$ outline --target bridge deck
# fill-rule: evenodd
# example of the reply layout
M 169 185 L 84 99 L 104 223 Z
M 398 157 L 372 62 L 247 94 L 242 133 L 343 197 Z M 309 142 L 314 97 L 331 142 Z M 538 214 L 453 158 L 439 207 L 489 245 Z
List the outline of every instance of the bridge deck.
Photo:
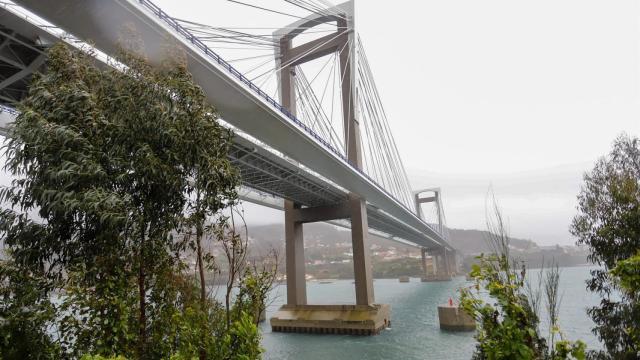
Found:
M 19 0 L 15 2 L 82 39 L 91 40 L 98 48 L 108 54 L 116 52 L 123 24 L 134 24 L 137 34 L 144 40 L 146 54 L 152 59 L 162 59 L 164 45 L 169 42 L 178 44 L 183 47 L 188 58 L 188 66 L 196 81 L 203 89 L 211 103 L 215 105 L 225 121 L 250 135 L 246 137 L 238 135 L 230 155 L 232 161 L 240 168 L 245 186 L 279 197 L 293 200 L 307 206 L 323 205 L 340 202 L 349 190 L 367 199 L 369 223 L 370 227 L 388 234 L 394 239 L 402 239 L 427 248 L 445 247 L 454 250 L 438 233 L 364 174 L 351 166 L 325 142 L 294 118 L 278 104 L 207 48 L 167 18 L 159 17 L 162 13 L 145 0 L 138 2 L 123 0 L 59 0 L 55 1 Z M 257 138 L 259 142 L 251 141 L 250 137 Z

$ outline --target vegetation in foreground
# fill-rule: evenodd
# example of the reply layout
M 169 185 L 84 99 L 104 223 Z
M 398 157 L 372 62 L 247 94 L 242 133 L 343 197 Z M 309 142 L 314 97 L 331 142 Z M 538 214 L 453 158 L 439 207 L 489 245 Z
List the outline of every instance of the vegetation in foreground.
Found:
M 600 159 L 592 171 L 584 175 L 584 183 L 578 198 L 578 213 L 571 226 L 571 231 L 578 239 L 578 244 L 589 248 L 589 260 L 602 267 L 592 271 L 592 278 L 587 281 L 587 289 L 602 295 L 600 305 L 587 310 L 596 325 L 592 330 L 603 343 L 605 349 L 586 352 L 585 346 L 581 341 L 571 342 L 564 339 L 558 327 L 558 286 L 559 274 L 556 267 L 548 270 L 545 276 L 538 279 L 538 288 L 527 279 L 525 266 L 519 272 L 517 263 L 509 257 L 509 242 L 500 213 L 495 207 L 495 221 L 489 223 L 492 236 L 489 242 L 494 245 L 493 254 L 480 256 L 470 275 L 474 278 L 478 296 L 472 289 L 462 289 L 462 307 L 478 321 L 477 337 L 478 343 L 475 357 L 479 359 L 564 359 L 570 357 L 578 358 L 628 360 L 640 358 L 640 139 L 623 134 L 617 138 L 609 155 Z M 543 298 L 549 318 L 550 332 L 546 339 L 539 333 L 539 318 L 541 298 Z M 485 303 L 479 294 L 481 289 L 497 302 L 493 305 Z
M 473 265 L 470 275 L 475 282 L 474 287 L 461 289 L 461 307 L 476 320 L 477 324 L 475 359 L 585 359 L 586 345 L 580 341 L 572 342 L 564 338 L 558 326 L 559 294 L 558 289 L 560 273 L 557 266 L 541 270 L 537 283 L 527 274 L 527 269 L 524 264 L 513 259 L 510 254 L 509 239 L 502 216 L 494 202 L 494 217 L 487 221 L 491 236 L 488 240 L 494 250 L 491 254 L 478 256 L 478 263 Z M 540 314 L 543 303 L 549 319 L 549 336 L 543 336 L 540 327 Z M 486 293 L 495 303 L 491 304 L 483 300 L 480 290 Z
M 588 313 L 596 324 L 593 331 L 603 343 L 605 350 L 592 352 L 589 356 L 599 359 L 640 359 L 640 275 L 640 263 L 638 259 L 640 252 L 640 138 L 621 135 L 615 141 L 611 153 L 597 162 L 593 170 L 584 176 L 584 183 L 578 198 L 578 215 L 574 218 L 571 228 L 572 233 L 578 238 L 578 244 L 587 245 L 590 251 L 589 259 L 602 268 L 592 271 L 592 278 L 586 283 L 589 290 L 598 293 L 602 297 L 600 305 L 589 309 Z
M 216 110 L 208 105 L 200 88 L 194 84 L 179 55 L 169 55 L 164 65 L 152 67 L 140 54 L 140 49 L 133 40 L 118 60 L 127 66 L 98 69 L 91 55 L 58 44 L 50 49 L 46 74 L 36 74 L 5 145 L 6 170 L 15 177 L 11 185 L 0 192 L 1 200 L 10 207 L 0 212 L 0 232 L 4 239 L 7 258 L 0 263 L 0 359 L 117 358 L 162 359 L 258 359 L 261 353 L 259 332 L 256 324 L 275 271 L 274 266 L 246 266 L 246 239 L 239 236 L 236 188 L 240 178 L 226 157 L 233 134 L 218 124 Z M 214 299 L 204 284 L 204 271 L 215 271 L 219 265 L 207 250 L 211 241 L 221 242 L 229 269 L 224 304 Z M 184 259 L 193 252 L 197 260 L 196 269 L 190 269 Z M 240 295 L 233 301 L 230 293 L 237 287 Z

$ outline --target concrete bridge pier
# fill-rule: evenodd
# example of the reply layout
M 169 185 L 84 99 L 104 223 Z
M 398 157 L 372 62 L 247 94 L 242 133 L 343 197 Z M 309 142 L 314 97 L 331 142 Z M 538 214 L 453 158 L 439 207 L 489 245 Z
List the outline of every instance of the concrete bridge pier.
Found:
M 458 261 L 457 252 L 452 250 L 451 250 L 446 251 L 446 253 L 448 266 L 448 271 L 451 276 L 456 276 L 458 272 Z
M 430 281 L 429 279 L 435 278 L 436 272 L 436 256 L 429 256 L 429 250 L 426 248 L 421 248 L 421 265 L 423 272 L 421 279 L 423 282 Z M 430 259 L 432 261 L 427 261 Z
M 455 252 L 451 250 L 447 250 L 446 248 L 442 248 L 440 252 L 441 261 L 441 265 L 439 269 L 439 273 L 449 279 L 456 274 L 456 267 L 457 269 L 456 263 Z
M 307 305 L 306 290 L 305 267 L 303 232 L 303 223 L 295 221 L 295 217 L 298 213 L 301 205 L 288 200 L 284 200 L 285 216 L 285 246 L 287 289 L 287 304 L 296 305 Z
M 336 205 L 313 207 L 303 207 L 290 201 L 285 202 L 285 226 L 287 289 L 287 302 L 270 321 L 273 331 L 370 335 L 378 333 L 390 324 L 390 309 L 388 305 L 374 304 L 373 284 L 368 237 L 368 227 L 365 201 L 351 194 L 345 202 Z M 356 305 L 307 305 L 304 258 L 303 224 L 307 223 L 340 219 L 350 219 L 352 224 L 352 239 L 353 259 L 356 293 Z
M 440 248 L 430 249 L 422 248 L 422 260 L 424 272 L 422 279 L 423 282 L 434 281 L 442 281 L 451 280 L 451 276 L 457 272 L 457 264 L 454 251 L 442 247 Z M 419 217 L 425 220 L 421 205 L 427 203 L 433 203 L 436 209 L 437 219 L 436 229 L 441 235 L 447 231 L 443 219 L 443 213 L 441 201 L 441 190 L 438 188 L 430 188 L 417 191 L 414 193 L 414 197 L 416 212 Z M 432 261 L 432 265 L 436 269 L 432 272 L 428 271 L 426 256 L 427 252 L 431 253 Z M 421 196 L 426 193 L 431 196 Z
M 357 305 L 373 305 L 374 297 L 371 264 L 367 233 L 368 229 L 366 210 L 366 204 L 364 200 L 355 196 L 351 195 L 347 201 L 337 205 L 314 207 L 303 207 L 291 201 L 285 201 L 285 237 L 287 288 L 287 305 L 307 305 L 306 293 L 303 230 L 303 224 L 308 223 L 350 218 L 352 226 L 352 246 Z
M 287 279 L 287 302 L 270 321 L 273 331 L 330 333 L 367 335 L 376 334 L 390 324 L 390 306 L 374 304 L 374 294 L 368 235 L 368 224 L 366 200 L 350 192 L 342 203 L 322 206 L 307 207 L 285 200 L 285 224 Z M 325 14 L 320 13 L 301 19 L 274 33 L 274 39 L 279 45 L 276 58 L 280 88 L 281 103 L 292 114 L 296 115 L 295 67 L 312 60 L 331 54 L 338 53 L 341 73 L 343 80 L 341 90 L 346 158 L 353 167 L 362 169 L 360 126 L 356 118 L 355 93 L 354 89 L 355 79 L 355 56 L 351 56 L 355 51 L 354 15 L 353 2 L 350 1 L 332 8 Z M 351 225 L 353 261 L 356 292 L 356 305 L 307 305 L 304 260 L 303 223 L 334 220 L 350 219 Z M 336 32 L 294 47 L 293 39 L 301 33 L 320 24 L 336 21 Z
M 453 257 L 453 252 L 448 251 L 444 248 L 431 250 L 425 249 L 422 250 L 423 258 L 423 268 L 427 270 L 422 278 L 422 282 L 443 281 L 448 281 L 452 279 L 452 276 L 455 272 L 455 260 Z M 432 257 L 432 261 L 431 270 L 427 266 L 426 257 L 427 251 Z

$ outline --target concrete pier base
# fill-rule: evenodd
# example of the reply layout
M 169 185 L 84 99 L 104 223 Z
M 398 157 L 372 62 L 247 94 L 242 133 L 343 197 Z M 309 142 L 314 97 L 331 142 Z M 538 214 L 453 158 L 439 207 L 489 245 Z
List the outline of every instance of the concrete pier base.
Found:
M 375 304 L 373 305 L 283 305 L 279 310 L 270 320 L 272 331 L 277 332 L 285 332 L 331 334 L 368 335 L 375 335 L 390 325 L 390 306 L 386 304 Z
M 475 320 L 462 309 L 457 306 L 442 305 L 438 307 L 438 313 L 440 328 L 444 330 L 455 331 L 472 331 L 476 329 Z

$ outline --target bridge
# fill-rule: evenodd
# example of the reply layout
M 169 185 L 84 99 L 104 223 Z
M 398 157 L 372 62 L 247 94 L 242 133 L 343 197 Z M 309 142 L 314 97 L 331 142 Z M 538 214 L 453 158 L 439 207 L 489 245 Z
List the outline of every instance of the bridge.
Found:
M 350 332 L 375 333 L 388 324 L 388 309 L 375 304 L 368 241 L 368 233 L 421 248 L 426 271 L 427 253 L 437 258 L 434 279 L 447 279 L 456 269 L 455 248 L 449 243 L 439 188 L 412 191 L 386 117 L 361 40 L 356 31 L 353 0 L 336 6 L 322 0 L 306 1 L 288 0 L 284 2 L 305 11 L 304 16 L 261 7 L 257 4 L 228 0 L 239 5 L 296 18 L 295 22 L 274 28 L 271 34 L 259 34 L 174 18 L 149 0 L 17 0 L 0 4 L 0 104 L 5 109 L 0 116 L 5 129 L 16 114 L 12 109 L 25 95 L 32 74 L 41 68 L 46 59 L 46 47 L 62 40 L 75 47 L 90 41 L 100 52 L 98 59 L 108 66 L 107 56 L 116 55 L 124 26 L 132 26 L 144 44 L 146 54 L 152 62 L 162 60 L 167 43 L 181 48 L 186 56 L 188 69 L 220 114 L 223 125 L 235 130 L 234 143 L 229 156 L 242 175 L 241 199 L 285 211 L 287 303 L 272 328 L 282 331 L 308 331 L 311 323 L 322 323 L 322 316 L 358 317 L 353 311 L 374 313 L 372 325 L 359 325 Z M 307 305 L 304 264 L 303 223 L 325 221 L 351 229 L 357 304 L 351 308 L 317 308 Z M 320 313 L 313 321 L 298 318 L 300 309 Z M 435 219 L 428 219 L 422 206 L 426 203 L 431 205 Z M 260 52 L 239 58 L 230 58 L 246 49 Z

